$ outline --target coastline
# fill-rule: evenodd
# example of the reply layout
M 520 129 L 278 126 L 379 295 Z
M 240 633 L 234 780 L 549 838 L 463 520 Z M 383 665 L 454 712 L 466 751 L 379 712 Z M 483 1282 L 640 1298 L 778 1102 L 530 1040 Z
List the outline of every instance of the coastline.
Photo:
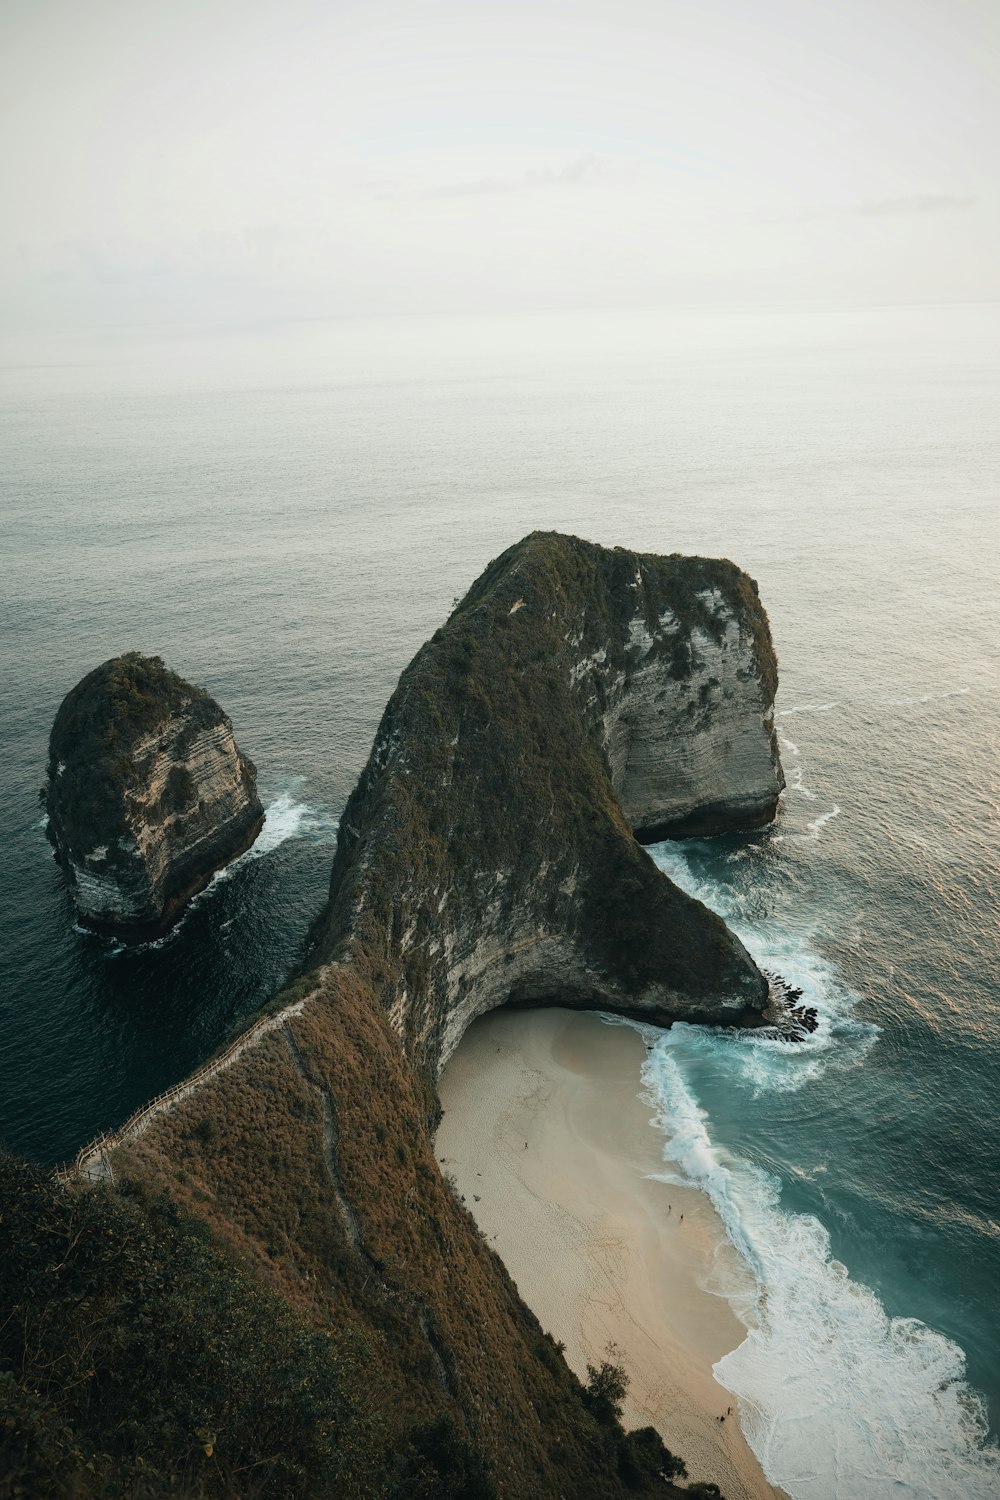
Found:
M 751 1285 L 709 1201 L 695 1189 L 665 1185 L 645 1174 L 663 1170 L 660 1135 L 651 1124 L 653 1106 L 642 1099 L 639 1072 L 645 1051 L 640 1035 L 630 1027 L 609 1025 L 593 1014 L 546 1009 L 490 1012 L 469 1028 L 438 1082 L 444 1115 L 436 1136 L 436 1155 L 544 1328 L 565 1344 L 569 1366 L 585 1380 L 587 1366 L 611 1357 L 623 1364 L 630 1381 L 624 1416 L 626 1427 L 654 1425 L 687 1466 L 690 1480 L 714 1481 L 728 1500 L 785 1500 L 784 1492 L 769 1484 L 739 1428 L 736 1399 L 711 1376 L 713 1363 L 740 1343 L 747 1332 L 725 1298 L 709 1290 L 720 1271 Z

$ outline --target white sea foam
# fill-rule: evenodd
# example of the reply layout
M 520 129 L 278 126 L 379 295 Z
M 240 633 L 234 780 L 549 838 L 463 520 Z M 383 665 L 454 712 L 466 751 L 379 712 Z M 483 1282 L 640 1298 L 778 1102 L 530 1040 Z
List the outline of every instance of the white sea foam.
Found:
M 255 843 L 240 856 L 215 874 L 207 886 L 191 901 L 178 921 L 161 937 L 145 943 L 125 946 L 112 939 L 102 939 L 107 948 L 106 957 L 113 958 L 127 951 L 157 950 L 176 939 L 190 912 L 210 898 L 217 887 L 249 863 L 261 859 L 292 839 L 305 839 L 321 845 L 334 844 L 339 821 L 328 812 L 296 800 L 292 792 L 283 792 L 265 807 L 265 822 Z M 77 927 L 82 931 L 94 936 L 91 930 Z
M 829 1236 L 816 1217 L 782 1211 L 778 1178 L 712 1142 L 709 1119 L 687 1081 L 708 1065 L 758 1094 L 799 1089 L 828 1067 L 860 1061 L 879 1031 L 851 1016 L 854 998 L 832 966 L 812 949 L 808 936 L 741 921 L 744 908 L 735 890 L 695 874 L 682 847 L 662 844 L 651 851 L 660 867 L 688 892 L 723 914 L 759 962 L 799 986 L 821 1017 L 818 1031 L 794 1047 L 746 1032 L 677 1025 L 657 1038 L 644 1066 L 643 1080 L 657 1104 L 659 1125 L 666 1136 L 664 1180 L 697 1186 L 709 1196 L 725 1227 L 726 1234 L 753 1274 L 757 1298 L 748 1305 L 745 1287 L 720 1287 L 748 1328 L 746 1340 L 713 1367 L 718 1381 L 739 1398 L 742 1429 L 770 1479 L 798 1500 L 954 1500 L 995 1500 L 1000 1493 L 1000 1451 L 984 1446 L 987 1428 L 982 1402 L 965 1381 L 964 1354 L 953 1342 L 914 1319 L 889 1317 L 875 1294 L 855 1281 L 831 1255 Z
M 783 1487 L 796 1500 L 884 1500 L 889 1493 L 903 1500 L 987 1500 L 1000 1494 L 1000 1451 L 984 1445 L 987 1429 L 982 1401 L 964 1381 L 965 1359 L 959 1346 L 915 1319 L 890 1318 L 874 1293 L 851 1279 L 845 1267 L 832 1258 L 828 1233 L 815 1217 L 781 1211 L 779 1179 L 712 1144 L 707 1119 L 685 1082 L 683 1060 L 695 1028 L 678 1026 L 660 1038 L 644 1065 L 643 1079 L 658 1104 L 658 1123 L 667 1137 L 665 1157 L 677 1169 L 663 1174 L 665 1180 L 697 1186 L 711 1198 L 731 1241 L 753 1273 L 758 1291 L 754 1308 L 747 1308 L 745 1289 L 733 1287 L 733 1308 L 749 1327 L 743 1343 L 713 1366 L 717 1380 L 740 1399 L 741 1424 L 770 1481 Z M 732 1039 L 715 1035 L 714 1047 L 732 1047 Z
M 247 864 L 263 858 L 288 841 L 294 839 L 304 839 L 321 844 L 332 844 L 335 840 L 339 820 L 322 810 L 296 800 L 293 792 L 284 792 L 275 798 L 265 809 L 265 822 L 254 844 L 234 861 L 216 873 L 206 890 L 196 900 L 201 900 L 219 883 L 228 879 Z
M 800 765 L 790 768 L 788 784 L 788 791 L 800 794 L 812 801 L 816 801 L 816 794 L 804 784 L 803 771 Z
M 798 793 L 810 800 L 816 801 L 816 794 L 805 785 L 803 768 L 799 759 L 800 755 L 800 748 L 780 729 L 778 735 L 781 748 L 799 763 L 786 767 L 787 775 L 787 792 L 792 793 Z
M 931 692 L 876 701 L 883 707 L 910 706 L 968 695 L 973 691 L 969 686 L 963 688 L 937 692 Z M 775 721 L 801 714 L 816 713 L 824 713 L 845 705 L 860 704 L 866 701 L 861 699 L 850 699 L 799 705 L 774 713 Z
M 833 819 L 840 815 L 841 811 L 839 805 L 835 804 L 832 809 L 809 823 L 807 827 L 812 837 L 818 839 L 824 826 Z
M 776 720 L 803 713 L 820 713 L 827 712 L 840 705 L 840 700 L 834 700 L 826 703 L 798 705 L 774 714 Z
M 885 700 L 885 706 L 912 706 L 929 702 L 940 701 L 959 696 L 970 695 L 971 688 L 966 687 L 961 689 L 939 692 L 930 692 L 918 695 Z
M 669 842 L 649 847 L 655 862 L 677 885 L 723 917 L 762 969 L 780 974 L 785 981 L 803 992 L 804 1003 L 817 1009 L 818 1028 L 793 1046 L 763 1032 L 750 1030 L 730 1033 L 729 1066 L 755 1091 L 797 1091 L 831 1065 L 856 1065 L 879 1037 L 879 1028 L 853 1014 L 857 999 L 835 967 L 813 947 L 808 930 L 796 932 L 775 921 L 747 920 L 746 899 L 737 889 L 696 875 L 682 845 Z M 688 1049 L 717 1048 L 719 1033 L 705 1028 L 689 1028 Z

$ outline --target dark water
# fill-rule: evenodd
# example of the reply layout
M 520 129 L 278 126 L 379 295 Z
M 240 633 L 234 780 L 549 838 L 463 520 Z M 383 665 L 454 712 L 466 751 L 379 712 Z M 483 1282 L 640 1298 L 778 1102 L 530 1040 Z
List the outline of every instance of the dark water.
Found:
M 335 323 L 237 336 L 7 348 L 0 376 L 2 863 L 0 870 L 0 1136 L 17 1151 L 55 1162 L 188 1071 L 266 997 L 293 963 L 326 889 L 335 824 L 399 672 L 492 555 L 536 526 L 644 549 L 730 555 L 758 578 L 781 658 L 780 722 L 790 786 L 776 828 L 758 837 L 664 850 L 671 872 L 728 915 L 755 950 L 801 982 L 825 1019 L 814 1043 L 794 1057 L 679 1027 L 658 1055 L 657 1087 L 686 1172 L 713 1194 L 768 1291 L 770 1319 L 725 1370 L 770 1469 L 797 1497 L 883 1496 L 889 1471 L 901 1496 L 1000 1496 L 1000 1476 L 976 1450 L 983 1399 L 1000 1414 L 1000 1257 L 997 609 L 1000 310 L 996 306 L 827 313 Z M 48 730 L 62 695 L 97 662 L 131 647 L 155 653 L 220 699 L 253 760 L 270 813 L 262 845 L 210 889 L 162 946 L 127 952 L 77 930 L 38 820 Z

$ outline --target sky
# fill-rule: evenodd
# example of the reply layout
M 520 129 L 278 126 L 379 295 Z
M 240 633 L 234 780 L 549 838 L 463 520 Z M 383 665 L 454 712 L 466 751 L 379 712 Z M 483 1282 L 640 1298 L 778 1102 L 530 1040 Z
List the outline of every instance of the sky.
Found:
M 215 326 L 356 314 L 510 312 L 568 308 L 970 301 L 1000 298 L 1000 0 L 398 0 L 1 0 L 0 14 L 0 331 L 179 322 Z

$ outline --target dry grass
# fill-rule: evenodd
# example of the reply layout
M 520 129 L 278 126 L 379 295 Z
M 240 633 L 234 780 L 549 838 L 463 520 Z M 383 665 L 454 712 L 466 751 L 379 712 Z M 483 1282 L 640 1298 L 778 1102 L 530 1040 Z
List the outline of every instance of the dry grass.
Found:
M 532 923 L 576 940 L 603 993 L 626 1008 L 646 983 L 667 973 L 677 992 L 697 999 L 725 983 L 754 986 L 721 921 L 671 887 L 633 840 L 615 796 L 598 729 L 607 681 L 633 667 L 627 630 L 638 602 L 652 633 L 668 606 L 684 628 L 658 637 L 666 678 L 688 671 L 691 630 L 722 628 L 704 593 L 718 589 L 757 640 L 762 700 L 774 692 L 775 670 L 767 623 L 751 582 L 730 563 L 609 552 L 574 539 L 536 533 L 495 561 L 404 674 L 341 824 L 329 905 L 315 927 L 313 951 L 324 977 L 306 975 L 270 1003 L 269 1011 L 309 994 L 306 1009 L 113 1155 L 116 1174 L 149 1202 L 165 1201 L 204 1231 L 219 1252 L 351 1354 L 378 1439 L 369 1477 L 370 1496 L 471 1500 L 492 1495 L 474 1454 L 486 1455 L 498 1494 L 512 1500 L 622 1500 L 629 1494 L 682 1494 L 664 1481 L 634 1478 L 642 1442 L 627 1450 L 619 1426 L 599 1414 L 439 1171 L 431 1142 L 439 1108 L 431 1080 L 438 1064 L 448 981 L 443 929 L 480 922 L 480 872 L 503 870 L 500 929 L 515 932 L 526 890 L 532 892 Z M 413 1478 L 418 1427 L 444 1417 L 418 1440 L 468 1457 L 468 1479 L 449 1487 Z M 609 672 L 594 674 L 590 698 L 570 690 L 570 668 L 602 649 Z M 566 897 L 581 870 L 581 900 Z M 387 1017 L 402 1014 L 398 1035 Z
M 386 1417 L 388 1447 L 401 1446 L 415 1423 L 447 1411 L 490 1460 L 501 1496 L 560 1496 L 609 1500 L 630 1493 L 618 1476 L 615 1442 L 586 1409 L 579 1383 L 519 1296 L 510 1277 L 440 1173 L 431 1145 L 437 1098 L 403 1058 L 397 1039 L 354 966 L 334 967 L 317 996 L 291 1025 L 306 1080 L 282 1031 L 277 1033 L 114 1157 L 116 1173 L 141 1181 L 147 1193 L 163 1192 L 185 1213 L 205 1222 L 217 1242 L 319 1327 L 353 1330 L 379 1356 L 364 1373 L 374 1406 Z M 353 1250 L 339 1212 L 324 1155 L 322 1089 L 332 1103 L 339 1139 L 334 1162 L 339 1186 L 356 1216 L 362 1248 Z

